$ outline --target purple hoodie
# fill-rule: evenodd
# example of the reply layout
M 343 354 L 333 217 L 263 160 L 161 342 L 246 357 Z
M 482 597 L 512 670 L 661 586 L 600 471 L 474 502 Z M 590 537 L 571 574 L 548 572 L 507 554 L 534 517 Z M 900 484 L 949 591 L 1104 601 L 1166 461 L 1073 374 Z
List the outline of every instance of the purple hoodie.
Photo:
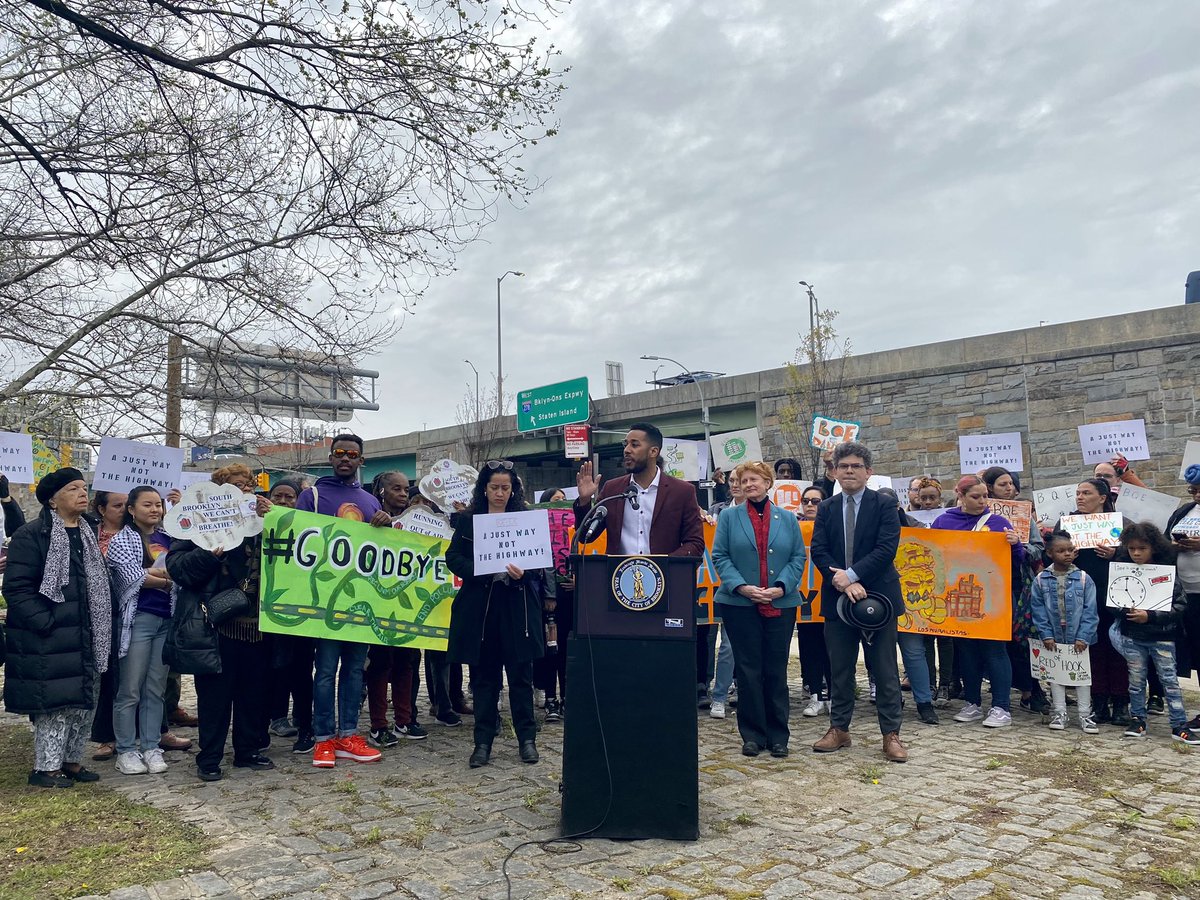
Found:
M 959 508 L 955 507 L 948 510 L 936 518 L 930 527 L 936 529 L 968 531 L 972 531 L 980 520 L 987 512 L 977 515 L 967 515 Z M 1013 528 L 1012 524 L 1002 516 L 992 514 L 983 530 L 1002 532 Z M 1024 546 L 1019 543 L 1012 545 L 1013 561 L 1014 565 L 1021 563 L 1025 556 Z
M 382 509 L 379 501 L 357 483 L 347 485 L 333 476 L 323 476 L 316 481 L 314 487 L 304 490 L 297 499 L 296 509 L 357 521 L 368 522 Z M 314 509 L 314 489 L 318 498 Z

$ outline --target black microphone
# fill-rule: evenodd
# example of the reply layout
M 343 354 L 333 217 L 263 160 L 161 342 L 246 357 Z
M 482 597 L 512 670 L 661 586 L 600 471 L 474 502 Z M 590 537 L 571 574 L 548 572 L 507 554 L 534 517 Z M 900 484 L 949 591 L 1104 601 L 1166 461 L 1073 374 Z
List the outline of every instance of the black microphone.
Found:
M 624 494 L 625 498 L 629 501 L 633 509 L 636 511 L 640 509 L 639 496 L 639 491 L 637 485 L 631 481 Z
M 600 505 L 595 508 L 585 529 L 581 542 L 584 543 L 589 543 L 597 536 L 606 518 L 608 510 L 606 506 Z

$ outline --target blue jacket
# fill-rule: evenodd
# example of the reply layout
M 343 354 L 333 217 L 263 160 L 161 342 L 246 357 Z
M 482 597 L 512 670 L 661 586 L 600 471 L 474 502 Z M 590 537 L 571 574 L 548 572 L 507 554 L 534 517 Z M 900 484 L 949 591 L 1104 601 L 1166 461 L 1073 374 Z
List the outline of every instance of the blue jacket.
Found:
M 752 601 L 736 592 L 737 587 L 746 584 L 760 586 L 760 562 L 747 503 L 724 509 L 719 517 L 713 544 L 712 557 L 720 582 L 715 598 L 715 602 L 743 606 L 754 605 Z M 802 599 L 798 591 L 806 560 L 805 548 L 796 516 L 772 504 L 769 508 L 770 520 L 768 536 L 768 586 L 783 585 L 784 595 L 771 603 L 776 608 L 797 607 Z
M 1059 615 L 1057 593 L 1057 579 L 1051 568 L 1046 568 L 1039 573 L 1033 582 L 1031 598 L 1031 614 L 1039 636 L 1067 644 L 1081 639 L 1090 645 L 1097 643 L 1099 622 L 1095 581 L 1082 570 L 1075 569 L 1068 577 L 1065 601 L 1067 625 L 1063 629 Z

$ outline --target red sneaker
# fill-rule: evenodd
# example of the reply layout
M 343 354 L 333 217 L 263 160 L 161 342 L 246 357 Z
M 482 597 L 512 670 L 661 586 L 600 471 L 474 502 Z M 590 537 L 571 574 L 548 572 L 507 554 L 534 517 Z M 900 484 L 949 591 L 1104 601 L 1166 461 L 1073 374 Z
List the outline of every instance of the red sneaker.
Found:
M 353 759 L 358 762 L 371 762 L 378 761 L 382 755 L 378 749 L 370 747 L 361 735 L 356 734 L 343 738 L 338 738 L 333 742 L 334 752 L 337 757 Z
M 335 766 L 335 741 L 331 740 L 316 742 L 313 752 L 313 766 L 318 767 L 331 768 Z

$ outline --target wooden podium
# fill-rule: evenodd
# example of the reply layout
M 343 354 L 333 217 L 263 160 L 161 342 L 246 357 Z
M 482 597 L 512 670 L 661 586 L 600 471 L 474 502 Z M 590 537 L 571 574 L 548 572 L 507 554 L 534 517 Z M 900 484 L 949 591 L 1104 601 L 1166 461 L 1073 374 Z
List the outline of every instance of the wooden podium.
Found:
M 587 555 L 571 557 L 576 579 L 574 631 L 568 641 L 567 680 L 569 699 L 565 705 L 562 796 L 563 805 L 562 834 L 628 839 L 653 838 L 696 840 L 699 834 L 695 627 L 696 568 L 701 560 L 692 557 Z

